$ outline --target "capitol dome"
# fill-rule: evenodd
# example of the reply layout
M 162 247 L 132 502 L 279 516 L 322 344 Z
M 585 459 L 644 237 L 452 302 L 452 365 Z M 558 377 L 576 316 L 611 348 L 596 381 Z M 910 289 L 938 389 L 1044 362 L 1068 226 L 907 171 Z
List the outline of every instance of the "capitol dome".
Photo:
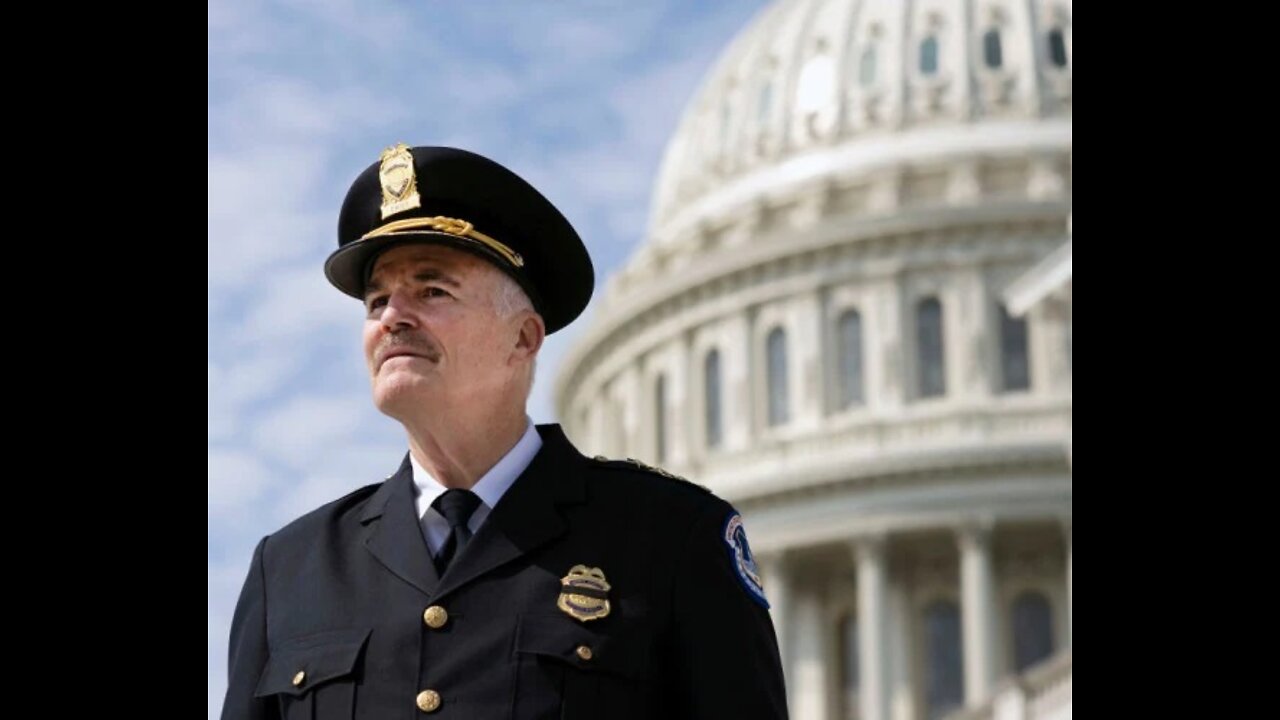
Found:
M 959 710 L 984 718 L 1002 693 L 1015 693 L 1042 717 L 1070 711 L 1071 423 L 1071 2 L 1060 0 L 783 0 L 768 7 L 727 47 L 688 106 L 663 158 L 645 241 L 605 286 L 590 324 L 567 355 L 557 378 L 556 401 L 564 429 L 585 451 L 646 461 L 706 485 L 742 510 L 773 604 L 794 717 L 916 720 Z
M 769 7 L 729 46 L 689 106 L 667 150 L 655 192 L 648 247 L 636 258 L 636 270 L 646 261 L 661 266 L 727 243 L 762 211 L 776 211 L 815 185 L 867 210 L 889 210 L 886 183 L 906 183 L 919 197 L 965 205 L 980 184 L 995 192 L 1027 180 L 1026 192 L 1039 199 L 1063 194 L 1070 181 L 1071 95 L 1069 3 L 844 2 L 784 2 Z M 964 158 L 976 164 L 968 178 L 938 172 Z M 840 191 L 862 186 L 861 198 Z

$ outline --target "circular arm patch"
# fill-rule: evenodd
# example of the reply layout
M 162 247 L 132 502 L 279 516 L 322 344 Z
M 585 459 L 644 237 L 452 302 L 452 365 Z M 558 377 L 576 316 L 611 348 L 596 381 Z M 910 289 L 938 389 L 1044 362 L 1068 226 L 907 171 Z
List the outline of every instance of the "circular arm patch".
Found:
M 765 595 L 760 575 L 746 537 L 741 514 L 735 511 L 728 516 L 723 529 L 722 536 L 729 554 L 731 564 L 740 583 L 750 597 L 767 610 L 770 606 Z

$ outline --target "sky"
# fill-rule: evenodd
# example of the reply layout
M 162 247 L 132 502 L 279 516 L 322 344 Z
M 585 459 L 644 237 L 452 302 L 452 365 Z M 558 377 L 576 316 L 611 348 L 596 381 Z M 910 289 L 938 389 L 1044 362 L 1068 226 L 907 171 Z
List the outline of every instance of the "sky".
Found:
M 356 175 L 396 142 L 463 147 L 499 161 L 532 183 L 558 207 L 582 236 L 596 266 L 598 292 L 643 240 L 661 154 L 685 106 L 720 53 L 765 3 L 760 0 L 714 3 L 703 0 L 474 2 L 309 0 L 305 2 L 211 1 L 208 7 L 208 534 L 209 718 L 218 718 L 226 685 L 226 650 L 230 619 L 255 543 L 296 517 L 395 471 L 407 447 L 402 428 L 374 408 L 360 343 L 363 309 L 324 280 L 323 261 L 337 246 L 336 225 L 340 203 Z M 535 423 L 557 422 L 551 393 L 561 357 L 590 322 L 592 305 L 574 325 L 546 339 L 528 409 Z

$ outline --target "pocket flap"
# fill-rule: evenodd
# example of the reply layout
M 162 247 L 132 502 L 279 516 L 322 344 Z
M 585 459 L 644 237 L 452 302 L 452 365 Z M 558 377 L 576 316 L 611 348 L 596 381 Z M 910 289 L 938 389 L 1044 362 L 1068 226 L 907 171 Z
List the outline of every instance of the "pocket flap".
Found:
M 634 623 L 630 623 L 593 627 L 591 623 L 582 623 L 564 615 L 521 615 L 516 642 L 516 652 L 554 658 L 580 669 L 591 671 L 603 671 L 632 676 L 644 667 L 647 654 L 647 641 Z
M 312 688 L 353 672 L 371 629 L 364 628 L 321 632 L 288 640 L 272 649 L 254 695 L 258 697 L 281 693 L 297 697 L 306 693 Z

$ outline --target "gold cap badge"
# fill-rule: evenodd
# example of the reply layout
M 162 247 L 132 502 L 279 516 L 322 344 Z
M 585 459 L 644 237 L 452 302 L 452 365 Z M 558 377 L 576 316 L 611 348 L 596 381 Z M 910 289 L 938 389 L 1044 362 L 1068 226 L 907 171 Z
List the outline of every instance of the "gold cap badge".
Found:
M 384 220 L 393 214 L 420 207 L 421 203 L 416 184 L 414 159 L 407 144 L 401 143 L 382 152 L 379 174 L 383 200 L 381 211 Z

